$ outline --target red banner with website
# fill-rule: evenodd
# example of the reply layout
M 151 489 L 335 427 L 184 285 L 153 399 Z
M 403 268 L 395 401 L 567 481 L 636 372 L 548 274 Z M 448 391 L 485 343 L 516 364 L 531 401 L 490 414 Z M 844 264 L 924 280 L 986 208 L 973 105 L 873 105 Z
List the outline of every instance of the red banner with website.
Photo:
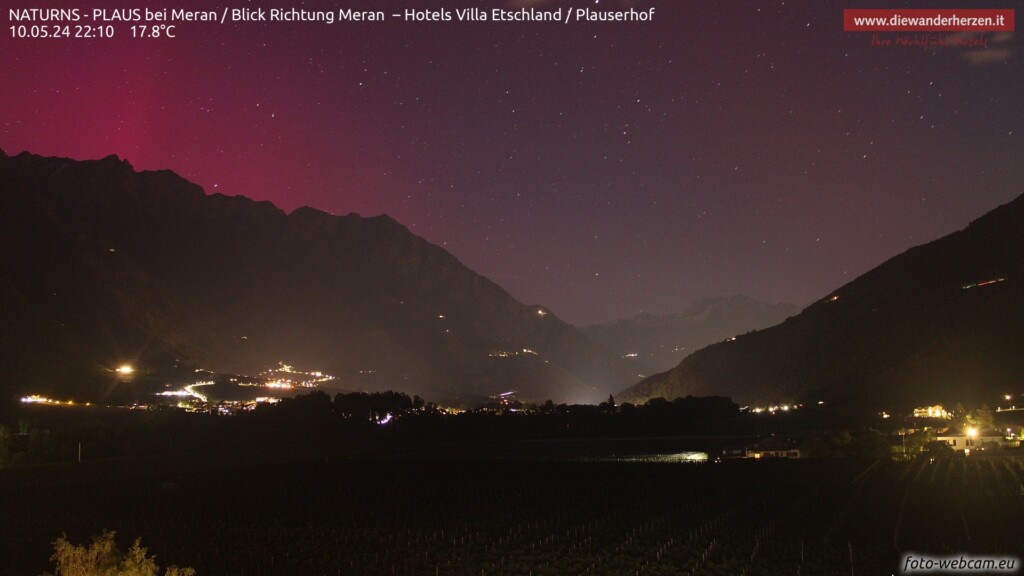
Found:
M 940 9 L 844 9 L 844 30 L 850 32 L 918 32 L 941 31 L 992 32 L 1014 30 L 1014 9 L 973 9 L 944 8 Z

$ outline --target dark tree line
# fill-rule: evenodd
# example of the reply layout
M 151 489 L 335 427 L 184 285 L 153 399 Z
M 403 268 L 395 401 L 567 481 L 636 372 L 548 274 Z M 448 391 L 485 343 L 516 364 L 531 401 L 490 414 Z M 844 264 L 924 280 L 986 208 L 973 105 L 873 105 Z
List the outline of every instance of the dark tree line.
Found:
M 11 434 L 11 428 L 0 429 L 0 466 L 77 460 L 80 446 L 83 460 L 136 455 L 155 455 L 214 450 L 239 457 L 258 452 L 264 458 L 276 453 L 289 456 L 335 454 L 340 450 L 375 449 L 378 442 L 390 446 L 423 442 L 473 440 L 489 438 L 545 438 L 602 437 L 716 433 L 740 415 L 736 404 L 724 397 L 682 398 L 672 401 L 657 399 L 637 407 L 628 403 L 616 405 L 613 399 L 598 406 L 545 403 L 540 405 L 514 403 L 452 413 L 420 398 L 396 392 L 329 394 L 317 391 L 272 404 L 262 404 L 252 411 L 230 416 L 184 412 L 174 408 L 158 408 L 145 411 L 110 411 L 91 413 L 84 408 L 72 418 L 71 412 L 43 408 L 18 424 L 24 434 Z

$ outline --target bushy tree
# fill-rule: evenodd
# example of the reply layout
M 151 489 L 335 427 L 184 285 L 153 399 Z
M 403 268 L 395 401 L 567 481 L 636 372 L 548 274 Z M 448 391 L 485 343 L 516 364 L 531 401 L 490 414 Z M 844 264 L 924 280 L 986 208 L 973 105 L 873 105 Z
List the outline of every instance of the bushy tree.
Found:
M 991 409 L 986 404 L 970 413 L 967 417 L 967 422 L 980 431 L 991 429 L 994 425 L 994 418 Z
M 930 444 L 936 441 L 936 437 L 934 431 L 930 430 L 921 430 L 912 434 L 906 435 L 904 438 L 905 445 L 908 451 L 913 452 L 924 452 Z
M 137 538 L 127 553 L 121 553 L 116 544 L 114 531 L 105 531 L 99 536 L 94 536 L 90 545 L 74 545 L 63 536 L 54 541 L 54 552 L 50 559 L 55 563 L 56 576 L 158 576 L 159 570 L 154 557 L 147 556 L 147 549 L 141 546 L 141 539 Z M 164 576 L 195 576 L 195 571 L 191 568 L 179 568 L 172 565 L 165 570 Z

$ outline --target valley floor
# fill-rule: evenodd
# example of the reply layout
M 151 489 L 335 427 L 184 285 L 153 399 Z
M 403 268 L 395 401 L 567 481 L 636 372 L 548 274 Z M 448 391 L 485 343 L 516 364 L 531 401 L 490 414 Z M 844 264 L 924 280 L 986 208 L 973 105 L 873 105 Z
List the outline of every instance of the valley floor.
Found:
M 1019 555 L 1018 519 L 1024 515 L 1024 461 L 1014 456 L 988 455 L 895 463 L 838 460 L 766 461 L 741 460 L 692 464 L 542 461 L 519 459 L 356 459 L 251 465 L 109 462 L 30 467 L 0 472 L 0 575 L 38 574 L 49 568 L 50 543 L 64 532 L 72 542 L 81 543 L 105 529 L 116 530 L 122 550 L 138 535 L 161 565 L 193 566 L 201 576 L 278 574 L 375 575 L 551 575 L 584 574 L 713 575 L 870 574 L 895 573 L 902 553 Z

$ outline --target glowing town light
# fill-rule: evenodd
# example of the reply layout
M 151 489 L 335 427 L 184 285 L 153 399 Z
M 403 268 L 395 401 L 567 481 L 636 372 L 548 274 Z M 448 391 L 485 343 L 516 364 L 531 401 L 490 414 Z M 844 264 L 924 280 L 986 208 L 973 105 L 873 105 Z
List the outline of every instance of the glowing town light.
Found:
M 184 389 L 186 391 L 192 396 L 202 402 L 208 402 L 208 397 L 196 391 L 195 388 L 200 387 L 207 386 L 211 386 L 215 383 L 211 381 L 205 381 L 203 382 L 197 382 L 193 384 L 185 386 Z
M 912 415 L 917 418 L 921 417 L 950 419 L 950 414 L 940 405 L 936 405 L 934 406 L 915 408 Z
M 116 372 L 121 375 L 129 375 L 134 373 L 134 369 L 131 365 L 126 364 L 119 366 L 116 370 Z
M 542 317 L 542 318 L 547 316 L 548 314 L 548 312 L 546 310 L 542 309 L 538 309 L 537 312 L 538 316 Z
M 31 395 L 20 398 L 22 403 L 53 403 L 54 401 L 39 395 Z
M 976 429 L 972 427 L 966 430 L 967 436 L 973 438 L 977 436 L 977 429 Z
M 72 400 L 62 401 L 53 399 L 36 394 L 25 396 L 20 398 L 20 402 L 27 404 L 37 404 L 55 406 L 72 406 L 76 403 Z

